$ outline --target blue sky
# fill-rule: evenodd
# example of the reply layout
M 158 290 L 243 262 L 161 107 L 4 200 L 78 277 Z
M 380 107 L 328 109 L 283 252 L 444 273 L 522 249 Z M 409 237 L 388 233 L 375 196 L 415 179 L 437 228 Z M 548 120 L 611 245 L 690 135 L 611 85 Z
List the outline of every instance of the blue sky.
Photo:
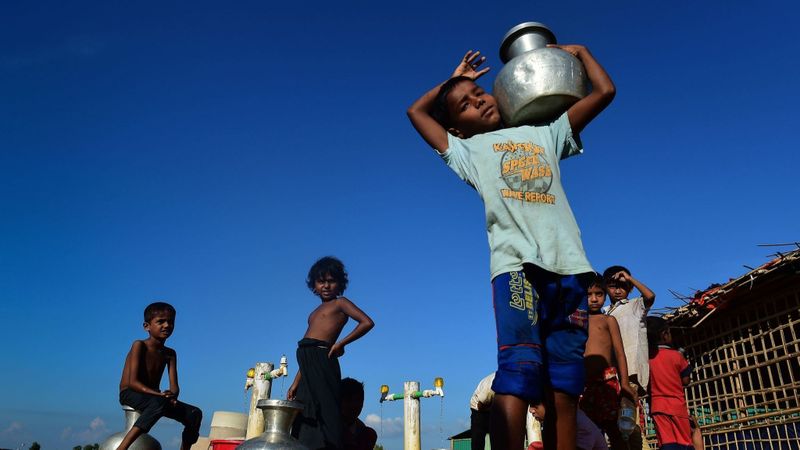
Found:
M 492 70 L 482 81 L 488 88 L 501 67 L 497 51 L 504 32 L 521 21 L 546 22 L 562 42 L 586 44 L 618 85 L 617 99 L 582 134 L 587 153 L 562 163 L 563 180 L 595 269 L 621 262 L 658 294 L 656 308 L 679 305 L 667 289 L 685 293 L 739 275 L 774 252 L 756 244 L 798 241 L 796 127 L 798 33 L 793 19 L 798 8 L 790 2 L 434 2 L 286 3 L 241 1 L 232 3 L 4 2 L 0 9 L 0 312 L 7 321 L 0 331 L 0 447 L 14 448 L 37 439 L 48 450 L 95 442 L 124 425 L 116 398 L 123 358 L 133 339 L 142 338 L 141 309 L 153 300 L 169 301 L 178 309 L 177 330 L 168 343 L 179 351 L 182 398 L 205 409 L 204 434 L 214 410 L 244 410 L 244 371 L 258 361 L 276 361 L 286 353 L 295 372 L 294 351 L 309 312 L 319 302 L 303 285 L 307 269 L 318 257 L 333 253 L 346 263 L 352 280 L 347 295 L 376 321 L 375 330 L 349 347 L 342 361 L 343 373 L 365 381 L 368 400 L 363 414 L 384 417 L 380 441 L 388 449 L 402 449 L 400 403 L 377 404 L 379 385 L 401 390 L 403 381 L 416 380 L 429 388 L 435 376 L 444 376 L 446 398 L 423 403 L 423 448 L 446 447 L 444 438 L 468 428 L 468 398 L 477 383 L 496 363 L 483 210 L 478 196 L 452 174 L 410 127 L 404 111 L 417 96 L 446 77 L 467 49 L 482 49 Z M 165 419 L 153 434 L 172 447 L 181 430 Z M 282 396 L 289 384 L 278 381 L 274 393 Z

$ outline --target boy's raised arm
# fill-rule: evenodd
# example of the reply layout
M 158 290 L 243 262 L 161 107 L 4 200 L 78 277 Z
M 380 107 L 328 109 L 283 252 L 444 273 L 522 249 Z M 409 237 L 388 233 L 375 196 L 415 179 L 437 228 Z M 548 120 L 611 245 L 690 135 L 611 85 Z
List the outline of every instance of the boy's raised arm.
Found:
M 447 131 L 432 117 L 430 112 L 433 107 L 434 101 L 442 83 L 430 90 L 412 104 L 406 112 L 413 126 L 424 140 L 440 154 L 444 153 L 448 148 L 448 144 Z
M 608 320 L 609 333 L 611 337 L 613 351 L 616 358 L 616 363 L 620 379 L 621 388 L 634 402 L 639 400 L 637 394 L 630 388 L 629 379 L 629 374 L 627 365 L 627 361 L 622 341 L 621 334 L 618 323 L 615 317 L 611 316 L 606 316 Z
M 427 92 L 413 103 L 407 110 L 407 115 L 420 136 L 440 154 L 445 153 L 448 148 L 447 130 L 438 122 L 431 115 L 435 100 L 441 86 L 444 81 Z M 454 71 L 451 77 L 462 76 L 470 77 L 474 80 L 489 71 L 488 67 L 480 70 L 476 69 L 485 61 L 485 57 L 479 57 L 480 53 L 469 50 Z
M 567 112 L 569 120 L 573 133 L 579 133 L 604 109 L 610 104 L 616 93 L 616 89 L 612 81 L 606 72 L 594 58 L 586 47 L 579 45 L 556 45 L 552 44 L 547 47 L 559 48 L 568 52 L 580 59 L 586 70 L 587 76 L 592 85 L 591 93 L 571 106 Z
M 644 301 L 645 307 L 649 309 L 654 303 L 656 296 L 654 292 L 641 282 L 637 280 L 631 276 L 629 276 L 630 280 L 633 285 L 642 295 Z
M 641 282 L 625 271 L 619 271 L 611 277 L 613 279 L 623 283 L 629 283 L 639 291 L 643 299 L 645 307 L 649 309 L 654 303 L 656 296 L 654 292 Z
M 329 353 L 329 357 L 336 357 L 341 356 L 344 352 L 344 347 L 348 344 L 360 338 L 374 327 L 374 323 L 370 317 L 349 300 L 345 298 L 339 299 L 341 309 L 344 314 L 358 322 L 356 328 L 345 337 L 332 345 Z

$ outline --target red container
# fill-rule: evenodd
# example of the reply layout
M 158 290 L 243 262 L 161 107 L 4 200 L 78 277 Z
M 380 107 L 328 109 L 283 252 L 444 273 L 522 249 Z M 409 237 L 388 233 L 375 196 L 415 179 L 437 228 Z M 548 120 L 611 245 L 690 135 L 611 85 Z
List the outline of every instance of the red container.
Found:
M 211 450 L 236 450 L 234 449 L 244 441 L 242 440 L 238 440 L 223 439 L 219 440 L 211 440 Z

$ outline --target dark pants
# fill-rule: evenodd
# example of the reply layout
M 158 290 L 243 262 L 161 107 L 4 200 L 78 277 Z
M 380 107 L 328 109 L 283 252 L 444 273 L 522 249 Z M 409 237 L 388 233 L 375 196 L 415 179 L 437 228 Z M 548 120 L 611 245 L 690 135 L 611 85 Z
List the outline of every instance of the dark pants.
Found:
M 149 432 L 153 425 L 162 417 L 168 417 L 181 423 L 185 426 L 182 436 L 183 442 L 192 445 L 198 440 L 200 427 L 202 419 L 202 411 L 197 407 L 178 401 L 173 405 L 170 399 L 164 397 L 136 392 L 130 389 L 125 389 L 119 393 L 119 400 L 122 405 L 127 405 L 142 413 L 134 425 L 145 432 Z
M 305 409 L 296 417 L 292 430 L 292 435 L 308 448 L 313 450 L 322 449 L 342 449 L 342 426 L 340 406 L 340 392 L 341 374 L 338 358 L 328 358 L 330 344 L 316 339 L 305 338 L 298 342 L 297 356 L 298 368 L 301 376 L 295 399 L 303 403 Z
M 471 415 L 470 419 L 471 423 L 471 450 L 483 450 L 485 447 L 485 436 L 489 433 L 490 419 L 490 410 L 480 411 L 471 408 Z

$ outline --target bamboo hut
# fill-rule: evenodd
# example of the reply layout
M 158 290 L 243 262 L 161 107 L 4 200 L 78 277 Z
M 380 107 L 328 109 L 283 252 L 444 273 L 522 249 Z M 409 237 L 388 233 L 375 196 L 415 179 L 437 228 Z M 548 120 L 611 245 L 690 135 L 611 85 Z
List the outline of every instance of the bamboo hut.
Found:
M 725 284 L 712 286 L 686 299 L 689 303 L 663 316 L 670 322 L 676 344 L 683 346 L 687 357 L 694 368 L 692 379 L 686 390 L 689 411 L 700 425 L 706 450 L 761 449 L 799 449 L 800 442 L 800 244 L 795 250 L 776 254 L 774 259 Z

